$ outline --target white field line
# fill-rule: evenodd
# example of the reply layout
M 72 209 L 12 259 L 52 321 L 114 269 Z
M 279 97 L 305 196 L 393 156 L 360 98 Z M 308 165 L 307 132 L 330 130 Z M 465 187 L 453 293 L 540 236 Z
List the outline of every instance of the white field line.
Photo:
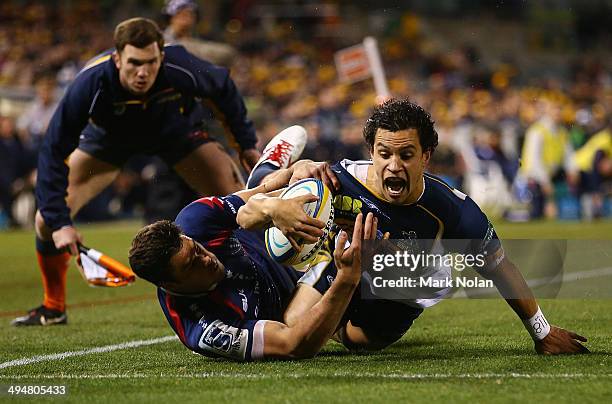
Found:
M 199 379 L 248 379 L 255 380 L 278 379 L 300 379 L 317 377 L 326 378 L 347 378 L 351 379 L 360 378 L 364 379 L 372 378 L 412 380 L 429 379 L 557 379 L 612 378 L 612 374 L 574 373 L 564 373 L 556 374 L 536 373 L 532 374 L 524 373 L 478 373 L 444 374 L 436 373 L 432 374 L 410 373 L 343 372 L 335 372 L 330 374 L 322 373 L 287 373 L 265 374 L 210 372 L 185 374 L 181 373 L 170 373 L 148 374 L 141 373 L 123 374 L 71 374 L 19 375 L 14 376 L 6 375 L 0 375 L 0 379 L 18 380 L 23 379 L 137 379 L 160 378 Z
M 23 358 L 6 362 L 0 363 L 0 370 L 12 367 L 28 365 L 33 363 L 62 360 L 66 358 L 133 348 L 157 344 L 178 339 L 178 336 L 168 336 L 146 340 L 138 340 L 112 345 L 91 348 L 78 351 L 69 351 L 55 354 L 41 355 L 28 358 Z M 612 267 L 587 271 L 577 272 L 564 275 L 563 282 L 570 282 L 588 278 L 603 276 L 612 274 Z M 361 373 L 363 374 L 351 374 L 351 376 L 358 377 L 380 377 L 403 378 L 456 378 L 467 377 L 471 374 L 461 375 L 430 375 L 392 374 L 384 375 Z M 474 377 L 486 378 L 503 377 L 540 377 L 536 375 L 526 375 L 510 373 L 497 376 L 494 374 L 471 375 Z M 209 377 L 234 377 L 229 374 L 206 373 L 199 375 L 176 375 L 171 377 L 182 377 L 193 378 L 200 377 L 204 378 Z M 67 375 L 65 376 L 59 375 L 59 378 L 70 376 L 74 376 L 74 378 L 113 378 L 113 375 Z M 592 375 L 576 374 L 576 377 L 609 377 L 612 375 Z M 453 297 L 467 297 L 460 294 L 466 295 L 464 291 L 460 291 Z M 138 378 L 138 375 L 121 375 L 121 377 L 129 377 Z M 266 375 L 258 375 L 262 378 L 270 378 Z M 8 378 L 8 376 L 0 375 L 0 379 L 4 378 Z M 536 282 L 543 280 L 533 280 L 527 283 Z M 143 378 L 150 377 L 154 377 L 147 375 L 142 375 Z M 239 377 L 250 377 L 247 375 L 243 375 Z M 336 373 L 337 377 L 344 377 Z M 540 375 L 544 377 L 549 377 L 549 375 Z M 558 375 L 552 375 L 555 377 L 562 377 Z
M 145 340 L 138 340 L 117 344 L 90 348 L 77 351 L 69 351 L 60 353 L 44 355 L 40 355 L 28 358 L 23 358 L 2 363 L 0 363 L 0 369 L 27 365 L 40 362 L 62 360 L 71 357 L 80 356 L 98 353 L 103 353 L 134 348 L 162 343 L 169 341 L 179 339 L 174 335 Z
M 612 275 L 612 267 L 604 267 L 604 268 L 568 273 L 564 273 L 562 277 L 558 275 L 551 277 L 540 278 L 527 280 L 527 283 L 530 288 L 551 284 L 576 282 L 586 279 L 601 277 Z M 490 288 L 475 288 L 470 291 L 470 297 L 482 295 L 487 295 L 493 292 Z M 467 294 L 463 289 L 452 296 L 455 298 L 464 298 L 469 296 Z

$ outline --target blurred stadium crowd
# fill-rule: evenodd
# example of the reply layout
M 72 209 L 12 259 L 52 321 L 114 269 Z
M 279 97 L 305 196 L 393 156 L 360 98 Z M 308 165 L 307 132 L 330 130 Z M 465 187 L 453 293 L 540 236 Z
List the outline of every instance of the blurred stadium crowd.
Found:
M 490 215 L 511 220 L 527 220 L 539 217 L 588 220 L 611 215 L 612 175 L 612 69 L 609 51 L 601 57 L 579 52 L 582 36 L 570 46 L 548 43 L 545 29 L 529 39 L 530 53 L 572 54 L 560 59 L 563 69 L 549 61 L 526 67 L 523 55 L 510 54 L 490 60 L 481 50 L 490 39 L 482 36 L 453 47 L 439 40 L 426 14 L 397 9 L 369 14 L 368 3 L 358 8 L 342 3 L 285 2 L 277 6 L 263 6 L 254 1 L 212 2 L 217 8 L 185 0 L 116 2 L 110 1 L 49 2 L 5 1 L 0 6 L 0 227 L 30 226 L 34 209 L 32 190 L 35 183 L 36 154 L 61 93 L 88 59 L 111 46 L 114 23 L 137 14 L 157 19 L 163 27 L 176 23 L 177 32 L 165 31 L 174 41 L 183 36 L 196 43 L 201 35 L 230 45 L 208 42 L 226 52 L 217 61 L 232 68 L 232 76 L 245 98 L 250 117 L 255 121 L 261 146 L 285 126 L 303 124 L 311 137 L 303 157 L 317 160 L 360 159 L 369 156 L 363 145 L 361 129 L 376 97 L 371 80 L 354 83 L 338 83 L 333 57 L 336 50 L 358 43 L 367 30 L 355 33 L 361 21 L 376 32 L 391 92 L 394 97 L 408 97 L 425 107 L 435 119 L 441 142 L 432 159 L 429 170 L 470 194 Z M 131 161 L 113 185 L 80 214 L 83 220 L 101 220 L 145 215 L 147 221 L 174 215 L 193 195 L 160 161 L 145 157 Z M 498 17 L 483 12 L 482 21 L 494 26 Z M 452 18 L 438 15 L 435 22 Z M 517 27 L 524 23 L 518 16 Z

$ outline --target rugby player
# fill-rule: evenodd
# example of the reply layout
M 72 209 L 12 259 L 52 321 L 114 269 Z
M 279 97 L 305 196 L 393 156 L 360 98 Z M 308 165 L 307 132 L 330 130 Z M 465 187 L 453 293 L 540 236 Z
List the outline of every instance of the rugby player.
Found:
M 36 249 L 43 280 L 44 296 L 43 304 L 13 321 L 13 325 L 46 325 L 66 323 L 65 302 L 66 275 L 70 254 L 77 255 L 77 244 L 83 239 L 71 220 L 83 206 L 112 182 L 129 156 L 140 153 L 160 156 L 170 166 L 195 190 L 202 195 L 226 195 L 244 188 L 239 170 L 219 143 L 208 135 L 206 125 L 211 116 L 210 109 L 216 110 L 240 151 L 241 162 L 249 172 L 261 155 L 255 148 L 257 141 L 253 124 L 247 117 L 245 105 L 227 70 L 197 58 L 180 46 L 164 46 L 162 33 L 153 21 L 134 17 L 119 24 L 114 33 L 115 49 L 106 52 L 91 62 L 80 72 L 63 97 L 50 123 L 39 155 L 36 193 L 39 210 L 36 215 Z
M 469 252 L 486 254 L 487 265 L 479 271 L 481 275 L 491 280 L 510 306 L 522 321 L 534 340 L 536 351 L 541 354 L 581 353 L 589 351 L 578 341 L 586 342 L 585 338 L 573 332 L 548 324 L 521 273 L 506 256 L 493 227 L 485 215 L 467 195 L 449 186 L 437 177 L 425 173 L 425 168 L 438 143 L 438 137 L 429 114 L 419 106 L 408 101 L 392 99 L 377 107 L 365 124 L 364 135 L 371 154 L 371 161 L 342 161 L 330 167 L 325 163 L 297 164 L 287 170 L 292 172 L 291 182 L 314 176 L 321 179 L 335 190 L 335 217 L 341 221 L 354 219 L 356 215 L 373 212 L 379 220 L 378 229 L 392 239 L 471 239 Z M 437 303 L 442 297 L 405 300 L 401 302 L 381 298 L 371 293 L 370 288 L 366 287 L 355 295 L 344 318 L 345 323 L 335 337 L 350 349 L 379 350 L 400 339 L 425 308 Z M 303 279 L 293 300 L 286 313 L 285 322 L 290 324 L 321 297 L 321 292 L 333 277 L 333 266 L 316 265 Z M 282 175 L 276 166 L 260 162 L 250 178 L 265 178 Z
M 298 359 L 313 357 L 334 333 L 361 277 L 361 238 L 372 239 L 377 232 L 375 217 L 370 213 L 362 225 L 362 215 L 356 216 L 350 248 L 343 249 L 348 238 L 346 231 L 340 234 L 338 246 L 334 253 L 335 280 L 326 291 L 321 291 L 321 299 L 296 317 L 291 325 L 283 324 L 283 313 L 294 291 L 299 275 L 293 268 L 281 266 L 267 254 L 261 232 L 252 231 L 273 224 L 294 237 L 300 237 L 312 242 L 316 240 L 325 224 L 306 215 L 302 207 L 304 203 L 316 200 L 312 195 L 283 200 L 271 194 L 261 194 L 274 188 L 269 181 L 263 185 L 221 198 L 209 197 L 195 201 L 181 211 L 174 223 L 167 221 L 156 222 L 142 229 L 134 238 L 129 255 L 130 265 L 136 274 L 158 286 L 158 298 L 165 316 L 182 343 L 193 352 L 210 357 L 222 357 L 239 361 L 267 359 Z

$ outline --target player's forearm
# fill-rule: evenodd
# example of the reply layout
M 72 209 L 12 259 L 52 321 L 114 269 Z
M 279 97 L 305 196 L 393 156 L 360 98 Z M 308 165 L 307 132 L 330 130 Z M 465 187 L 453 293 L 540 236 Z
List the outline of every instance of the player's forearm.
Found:
M 498 267 L 490 276 L 499 292 L 506 300 L 508 304 L 522 320 L 528 319 L 536 313 L 538 306 L 535 298 L 532 292 L 518 268 L 510 261 L 505 257 Z
M 247 115 L 247 110 L 242 96 L 231 78 L 227 69 L 218 67 L 209 67 L 205 70 L 212 80 L 206 80 L 211 87 L 201 89 L 207 98 L 211 98 L 214 102 L 214 109 L 222 115 L 219 118 L 226 128 L 226 132 L 235 142 L 239 147 L 239 151 L 255 148 L 257 143 L 257 139 L 254 125 Z
M 280 357 L 291 359 L 308 358 L 315 356 L 320 350 L 323 345 L 329 340 L 335 331 L 349 303 L 358 283 L 357 281 L 343 278 L 340 275 L 333 283 L 329 290 L 325 293 L 321 300 L 304 313 L 292 326 L 288 328 L 287 345 L 284 352 Z
M 242 228 L 252 230 L 261 229 L 271 224 L 275 202 L 279 199 L 260 193 L 248 199 L 247 203 L 239 209 L 236 219 L 237 222 Z
M 293 166 L 288 168 L 281 168 L 272 172 L 265 176 L 262 180 L 262 184 L 265 184 L 267 191 L 272 191 L 282 189 L 288 185 L 294 170 L 293 171 Z
M 46 225 L 52 230 L 56 230 L 64 226 L 72 224 L 70 212 L 66 202 L 67 189 L 68 185 L 68 168 L 64 161 L 55 156 L 53 152 L 48 148 L 43 147 L 39 155 L 39 159 L 35 192 L 38 206 Z

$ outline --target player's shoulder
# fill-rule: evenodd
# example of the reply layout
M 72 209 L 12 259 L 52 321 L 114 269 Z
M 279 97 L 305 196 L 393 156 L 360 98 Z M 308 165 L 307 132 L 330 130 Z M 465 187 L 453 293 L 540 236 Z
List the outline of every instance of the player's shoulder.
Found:
M 447 225 L 447 233 L 458 238 L 464 238 L 468 235 L 473 234 L 481 234 L 477 231 L 486 231 L 485 227 L 488 226 L 489 222 L 486 216 L 475 202 L 466 194 L 448 184 L 439 177 L 427 173 L 424 174 L 425 188 L 423 195 L 419 201 L 419 205 L 429 210 L 441 219 Z
M 465 205 L 470 203 L 471 199 L 466 194 L 451 186 L 439 177 L 428 173 L 423 174 L 424 182 L 424 191 L 419 203 L 423 206 L 442 215 L 447 217 L 460 216 Z
M 112 59 L 112 54 L 115 49 L 108 49 L 95 56 L 86 62 L 82 68 L 77 75 L 77 79 L 85 80 L 89 80 L 98 78 L 109 74 L 114 69 L 114 65 Z
M 203 74 L 215 76 L 222 75 L 224 76 L 228 74 L 226 69 L 199 58 L 188 51 L 183 45 L 177 44 L 168 44 L 164 46 L 164 64 L 165 72 L 169 80 L 176 84 L 181 84 L 189 86 L 198 86 L 198 80 Z
M 190 227 L 203 222 L 210 216 L 214 215 L 216 211 L 224 210 L 224 204 L 222 198 L 211 196 L 198 199 L 192 202 L 183 208 L 176 217 L 175 222 L 182 227 Z
M 228 232 L 233 230 L 238 227 L 235 218 L 239 208 L 245 203 L 238 195 L 231 194 L 225 197 L 219 197 L 213 196 L 200 198 L 194 201 L 182 209 L 176 217 L 175 222 L 186 235 L 203 242 L 212 238 L 219 236 L 220 232 Z
M 424 172 L 425 192 L 429 197 L 444 199 L 456 204 L 462 204 L 467 199 L 467 195 L 449 184 L 441 178 L 435 175 Z

